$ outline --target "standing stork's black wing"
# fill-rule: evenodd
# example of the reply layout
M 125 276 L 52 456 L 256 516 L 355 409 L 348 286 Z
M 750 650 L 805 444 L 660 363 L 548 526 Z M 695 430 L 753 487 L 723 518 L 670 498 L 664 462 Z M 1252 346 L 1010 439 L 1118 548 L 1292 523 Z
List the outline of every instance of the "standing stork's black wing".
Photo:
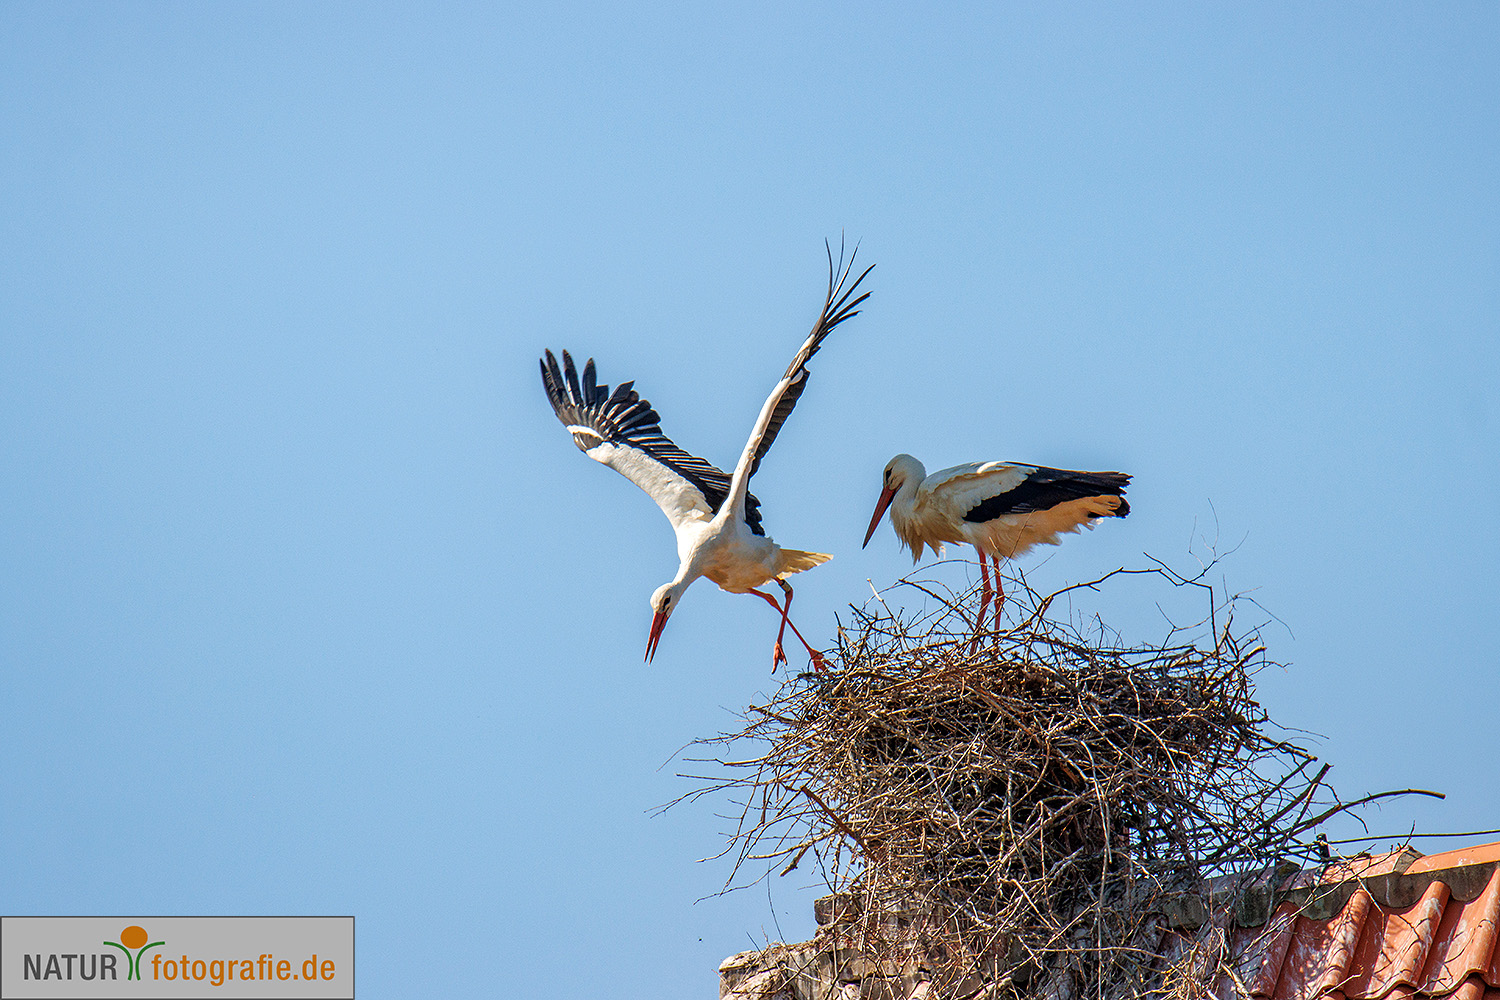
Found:
M 1013 466 L 1030 470 L 1022 480 L 1010 489 L 982 500 L 963 515 L 963 520 L 972 523 L 983 523 L 1005 515 L 1031 513 L 1049 510 L 1064 503 L 1096 496 L 1117 496 L 1121 499 L 1112 516 L 1126 517 L 1131 509 L 1123 496 L 1132 476 L 1117 472 L 1082 472 L 1044 467 Z M 1089 518 L 1101 516 L 1090 513 Z

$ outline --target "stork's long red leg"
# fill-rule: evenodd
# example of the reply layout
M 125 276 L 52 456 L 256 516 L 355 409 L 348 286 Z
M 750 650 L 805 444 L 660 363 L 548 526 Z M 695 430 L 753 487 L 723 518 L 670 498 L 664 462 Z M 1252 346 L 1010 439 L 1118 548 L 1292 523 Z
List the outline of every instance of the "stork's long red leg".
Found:
M 976 550 L 978 554 L 982 578 L 982 588 L 981 605 L 976 621 L 976 633 L 983 630 L 985 623 L 985 617 L 991 598 L 991 584 L 985 552 L 976 545 Z M 998 562 L 996 568 L 996 575 L 998 578 Z
M 782 609 L 782 617 L 776 641 L 776 648 L 781 649 L 785 631 L 789 621 L 789 614 L 793 596 L 791 588 L 783 581 L 779 579 L 775 582 L 780 584 L 786 596 Z M 784 651 L 782 659 L 785 660 Z
M 753 589 L 747 592 L 761 597 L 780 613 L 782 621 L 778 636 L 773 647 L 773 661 L 772 672 L 774 673 L 780 663 L 788 662 L 783 650 L 782 639 L 785 627 L 788 622 L 787 615 L 790 607 L 783 608 L 772 595 Z
M 783 581 L 777 580 L 788 596 L 785 608 L 772 596 L 761 591 L 752 589 L 747 592 L 761 597 L 781 614 L 783 631 L 779 632 L 777 641 L 773 651 L 773 673 L 780 662 L 788 662 L 781 644 L 781 639 L 785 629 L 788 625 L 807 651 L 815 669 L 820 672 L 825 669 L 824 660 L 820 653 L 813 649 L 790 620 L 788 616 L 792 593 L 790 587 Z
M 1005 596 L 1002 579 L 999 570 L 1000 561 L 996 556 L 994 577 L 996 594 L 995 605 L 995 631 L 999 631 L 1001 627 L 1001 618 Z
M 749 591 L 760 598 L 780 613 L 781 617 L 781 628 L 775 634 L 775 644 L 771 649 L 771 673 L 775 673 L 775 669 L 786 661 L 786 652 L 781 647 L 781 638 L 786 632 L 787 619 L 785 614 L 792 609 L 792 601 L 787 601 L 786 607 L 781 607 L 774 598 L 762 591 Z M 794 626 L 791 631 L 797 631 Z
M 778 583 L 786 594 L 786 601 L 783 616 L 783 624 L 789 626 L 808 652 L 812 664 L 817 672 L 822 672 L 825 668 L 825 661 L 821 654 L 810 646 L 797 629 L 794 623 L 790 622 L 788 615 L 792 598 L 792 588 L 784 580 L 778 579 Z

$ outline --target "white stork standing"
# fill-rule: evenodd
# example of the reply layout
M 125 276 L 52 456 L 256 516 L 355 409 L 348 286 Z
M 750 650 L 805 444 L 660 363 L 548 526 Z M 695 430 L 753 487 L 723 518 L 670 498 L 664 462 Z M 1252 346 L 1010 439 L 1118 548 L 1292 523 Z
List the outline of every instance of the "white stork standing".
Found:
M 1104 516 L 1125 517 L 1131 508 L 1123 496 L 1131 476 L 1117 472 L 1082 472 L 1003 462 L 971 463 L 944 469 L 928 476 L 920 460 L 902 453 L 893 458 L 884 468 L 882 489 L 863 544 L 867 545 L 888 506 L 896 536 L 912 552 L 914 563 L 920 559 L 925 545 L 940 554 L 944 543 L 972 544 L 979 555 L 983 587 L 979 619 L 981 628 L 992 591 L 986 556 L 994 560 L 995 621 L 997 630 L 1004 598 L 999 571 L 1001 559 L 1013 559 L 1039 543 L 1059 544 L 1059 534 L 1076 531 Z
M 562 371 L 550 349 L 541 364 L 542 379 L 550 403 L 578 446 L 588 456 L 615 469 L 651 495 L 675 529 L 680 565 L 675 577 L 651 596 L 653 616 L 645 658 L 650 663 L 668 620 L 687 588 L 699 577 L 706 577 L 728 592 L 755 594 L 770 603 L 782 617 L 773 653 L 773 669 L 786 660 L 782 644 L 793 593 L 784 578 L 829 560 L 826 554 L 781 548 L 762 528 L 759 500 L 748 492 L 748 484 L 804 390 L 809 373 L 806 365 L 831 330 L 857 313 L 869 293 L 853 297 L 870 268 L 848 283 L 856 253 L 835 265 L 828 246 L 830 276 L 823 310 L 804 343 L 764 404 L 732 476 L 680 448 L 661 431 L 658 413 L 625 382 L 611 393 L 606 385 L 597 385 L 594 360 L 585 363 L 581 383 L 570 355 L 564 350 Z M 785 593 L 785 605 L 756 587 L 774 580 Z M 823 669 L 822 658 L 791 625 L 818 670 Z

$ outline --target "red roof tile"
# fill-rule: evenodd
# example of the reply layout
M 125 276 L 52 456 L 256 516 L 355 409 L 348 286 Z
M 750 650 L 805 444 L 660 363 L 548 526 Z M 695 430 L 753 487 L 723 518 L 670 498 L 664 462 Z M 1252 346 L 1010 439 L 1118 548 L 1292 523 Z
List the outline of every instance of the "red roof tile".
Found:
M 1331 920 L 1316 920 L 1300 915 L 1296 919 L 1290 942 L 1272 998 L 1276 1000 L 1313 1000 L 1342 985 L 1349 978 L 1348 969 L 1371 902 L 1369 894 L 1361 890 L 1354 893 L 1342 911 Z
M 1252 996 L 1269 996 L 1275 987 L 1279 973 L 1293 936 L 1293 929 L 1297 916 L 1291 904 L 1283 904 L 1264 928 L 1242 928 L 1235 935 L 1236 972 Z
M 1352 972 L 1353 977 L 1348 985 L 1348 993 L 1359 1000 L 1386 996 L 1396 985 L 1413 986 L 1418 982 L 1423 964 L 1430 950 L 1437 926 L 1449 897 L 1448 886 L 1434 881 L 1416 904 L 1399 911 L 1377 906 L 1366 922 Z

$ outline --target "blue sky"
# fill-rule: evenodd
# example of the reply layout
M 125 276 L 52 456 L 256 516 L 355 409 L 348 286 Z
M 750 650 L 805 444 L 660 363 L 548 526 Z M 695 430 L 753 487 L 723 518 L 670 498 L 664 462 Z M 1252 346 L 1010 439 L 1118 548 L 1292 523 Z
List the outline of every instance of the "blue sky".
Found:
M 760 602 L 694 587 L 646 668 L 647 597 L 676 570 L 669 524 L 632 485 L 577 453 L 545 404 L 535 366 L 544 346 L 597 358 L 602 381 L 634 379 L 682 446 L 726 465 L 822 303 L 824 238 L 859 240 L 872 298 L 815 359 L 811 385 L 754 483 L 777 541 L 836 555 L 797 581 L 796 619 L 810 638 L 831 636 L 834 614 L 909 570 L 888 528 L 859 551 L 884 462 L 904 450 L 937 467 L 992 458 L 1134 473 L 1131 517 L 1021 563 L 1041 590 L 1156 557 L 1186 567 L 1216 539 L 1223 585 L 1255 599 L 1277 669 L 1260 676 L 1263 702 L 1283 725 L 1314 731 L 1345 796 L 1411 785 L 1448 791 L 1446 802 L 1397 801 L 1370 815 L 1373 833 L 1500 828 L 1495 738 L 1500 399 L 1500 9 L 1493 5 L 971 5 L 937 12 L 885 5 L 219 5 L 5 3 L 0 12 L 0 762 L 0 913 L 355 913 L 361 995 L 712 996 L 719 959 L 769 938 L 807 936 L 816 888 L 798 877 L 720 898 L 722 824 L 710 805 L 651 811 L 688 788 L 670 758 L 768 691 L 773 616 Z M 1123 591 L 1107 613 L 1130 635 L 1160 638 L 1152 597 Z M 957 564 L 931 571 L 954 587 L 968 579 Z

